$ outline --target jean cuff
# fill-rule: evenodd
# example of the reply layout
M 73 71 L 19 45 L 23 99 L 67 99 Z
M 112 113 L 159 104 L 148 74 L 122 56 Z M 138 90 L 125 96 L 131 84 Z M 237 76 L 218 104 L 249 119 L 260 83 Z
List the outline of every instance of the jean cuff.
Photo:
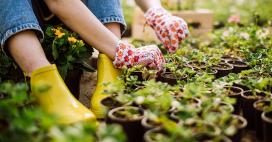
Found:
M 98 18 L 101 22 L 101 23 L 105 24 L 110 23 L 117 23 L 121 24 L 121 34 L 123 35 L 125 31 L 127 28 L 126 22 L 125 22 L 124 18 L 118 17 L 120 16 L 110 16 L 108 17 Z

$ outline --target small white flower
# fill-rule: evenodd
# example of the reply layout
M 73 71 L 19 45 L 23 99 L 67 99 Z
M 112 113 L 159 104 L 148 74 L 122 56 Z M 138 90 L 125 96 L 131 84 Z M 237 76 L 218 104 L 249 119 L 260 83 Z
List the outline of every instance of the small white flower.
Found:
M 221 101 L 221 99 L 219 98 L 215 98 L 214 103 L 215 104 L 219 104 Z
M 138 96 L 138 98 L 137 96 L 135 100 L 136 104 L 142 104 L 144 102 L 145 98 L 142 96 Z
M 230 35 L 229 31 L 224 31 L 223 33 L 223 37 L 228 37 Z
M 250 36 L 249 35 L 249 34 L 245 32 L 241 32 L 243 33 L 240 33 L 240 36 L 245 39 L 248 40 Z

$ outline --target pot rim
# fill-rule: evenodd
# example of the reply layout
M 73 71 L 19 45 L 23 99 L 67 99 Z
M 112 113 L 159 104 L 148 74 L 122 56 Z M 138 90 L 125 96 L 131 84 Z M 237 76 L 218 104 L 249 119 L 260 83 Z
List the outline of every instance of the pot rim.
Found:
M 268 113 L 272 113 L 272 111 L 264 111 L 261 116 L 263 120 L 264 121 L 268 123 L 272 123 L 272 118 L 269 118 L 265 115 Z
M 258 100 L 253 103 L 253 107 L 257 110 L 261 111 L 265 111 L 260 109 L 257 107 L 257 105 L 258 103 L 263 102 L 270 102 L 270 100 L 266 98 Z
M 153 127 L 153 126 L 148 124 L 147 121 L 150 120 L 148 117 L 144 117 L 141 121 L 141 123 L 143 126 L 149 128 L 147 129 L 161 128 L 161 126 L 157 126 Z
M 245 93 L 251 92 L 252 93 L 254 91 L 250 90 L 245 90 L 247 91 L 243 91 L 243 94 L 242 92 L 241 96 L 246 99 L 255 100 L 261 99 L 263 98 L 259 96 L 261 95 L 257 95 L 258 98 L 257 99 L 253 99 L 246 96 Z M 256 92 L 259 93 L 263 93 L 261 92 Z
M 144 140 L 147 142 L 156 142 L 154 141 L 150 138 L 150 134 L 156 132 L 158 132 L 164 129 L 161 128 L 159 127 L 157 128 L 155 128 L 151 129 L 144 133 Z
M 120 106 L 122 107 L 118 107 L 113 109 L 108 112 L 108 117 L 112 119 L 113 120 L 123 122 L 131 122 L 138 121 L 143 119 L 145 115 L 145 111 L 141 108 L 132 106 Z M 114 115 L 114 113 L 120 110 L 121 110 L 124 109 L 137 109 L 141 111 L 142 113 L 143 114 L 139 117 L 134 119 L 127 120 L 129 119 L 122 118 L 119 118 Z
M 234 89 L 240 90 L 240 93 L 236 93 L 236 95 L 229 95 L 231 96 L 235 96 L 243 94 L 244 90 L 245 89 L 241 89 L 243 88 L 236 86 L 226 85 L 222 87 L 225 89 L 232 88 L 236 88 Z
M 248 67 L 248 66 L 245 62 L 238 60 L 228 60 L 227 63 L 233 65 L 233 66 L 242 67 Z M 242 64 L 243 65 L 238 64 L 234 64 L 237 62 L 238 62 Z M 235 63 L 230 63 L 233 62 Z
M 160 74 L 160 76 L 166 79 L 177 79 L 175 80 L 184 79 L 188 77 L 189 76 L 187 74 L 182 75 L 184 76 L 178 77 L 175 76 L 175 78 L 168 78 L 163 75 L 170 74 L 174 75 L 174 73 L 172 72 L 164 72 Z
M 241 129 L 246 127 L 248 123 L 248 121 L 243 117 L 239 115 L 232 114 L 232 117 L 240 119 L 243 123 L 240 127 L 237 128 L 240 129 Z

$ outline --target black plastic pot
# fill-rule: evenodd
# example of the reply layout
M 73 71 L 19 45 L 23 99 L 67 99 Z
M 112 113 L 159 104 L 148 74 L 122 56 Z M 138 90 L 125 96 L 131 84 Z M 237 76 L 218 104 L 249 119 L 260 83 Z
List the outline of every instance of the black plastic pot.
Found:
M 219 72 L 217 70 L 209 68 L 207 69 L 205 68 L 201 69 L 192 67 L 192 68 L 196 73 L 197 74 L 202 75 L 203 73 L 204 72 L 205 72 L 210 75 L 214 75 L 214 76 Z
M 0 134 L 3 130 L 4 132 L 7 128 L 8 130 L 9 124 L 7 121 L 8 120 L 2 119 L 0 119 Z M 1 139 L 0 138 L 0 140 L 1 140 Z
M 159 135 L 165 137 L 165 139 L 169 138 L 170 139 L 169 133 L 165 130 L 161 128 L 156 128 L 152 129 L 148 131 L 144 134 L 144 141 L 147 142 L 158 142 L 158 140 L 154 138 L 155 135 Z M 173 139 L 173 136 L 171 140 L 174 142 L 182 142 L 183 140 L 183 138 L 178 136 L 175 136 L 175 139 Z
M 230 60 L 228 61 L 227 62 L 227 63 L 232 65 L 234 67 L 233 72 L 234 73 L 240 73 L 241 71 L 249 69 L 249 67 L 245 62 L 236 60 Z
M 66 84 L 68 88 L 74 96 L 78 99 L 79 99 L 80 91 L 80 84 L 81 76 L 83 73 L 83 71 L 79 69 L 76 70 L 68 71 L 68 73 L 65 79 L 65 84 Z
M 168 133 L 164 130 L 160 128 L 154 128 L 156 129 L 152 129 L 148 131 L 144 134 L 144 142 L 156 142 L 158 141 L 151 136 L 158 134 L 165 135 L 167 138 Z
M 203 134 L 201 135 L 196 137 L 196 141 L 199 142 L 232 142 L 232 141 L 231 139 L 227 137 L 222 135 L 223 136 L 212 136 L 208 134 Z
M 206 68 L 206 63 L 204 62 L 193 61 L 186 63 L 185 67 L 186 66 L 191 68 L 195 68 L 202 69 Z
M 141 122 L 144 117 L 144 110 L 140 108 L 136 107 L 128 106 L 123 106 L 125 107 L 120 107 L 113 109 L 110 112 L 109 110 L 107 121 L 109 123 L 117 123 L 121 125 L 126 133 L 128 140 L 128 142 L 139 142 L 143 141 L 144 128 L 142 127 Z M 122 114 L 125 114 L 120 112 L 124 112 L 126 111 L 135 111 L 136 114 L 137 112 L 137 116 L 131 117 L 133 116 L 126 116 Z
M 272 132 L 271 134 L 272 130 L 272 111 L 267 111 L 269 112 L 263 112 L 262 114 L 263 126 L 264 138 L 264 142 L 272 142 Z
M 241 110 L 240 112 L 241 108 L 241 94 L 243 93 L 243 89 L 239 87 L 233 86 L 226 86 L 224 87 L 227 91 L 228 89 L 228 93 L 227 95 L 231 98 L 232 98 L 236 99 L 236 103 L 233 105 L 234 109 L 234 114 L 240 114 Z
M 233 83 L 233 86 L 238 87 L 243 89 L 243 91 L 246 91 L 251 90 L 249 88 L 245 86 L 238 83 Z
M 223 62 L 219 63 L 218 65 L 212 66 L 212 69 L 214 69 L 218 71 L 218 74 L 217 72 L 216 77 L 219 77 L 217 78 L 222 77 L 223 77 L 227 75 L 232 72 L 232 71 L 234 67 L 231 65 L 227 63 L 221 63 Z
M 231 136 L 230 137 L 233 142 L 240 142 L 242 138 L 244 131 L 245 127 L 246 129 L 247 124 L 248 124 L 246 119 L 241 116 L 237 115 L 232 115 L 232 120 L 236 119 L 237 121 L 238 119 L 238 125 L 236 127 L 237 131 L 235 135 Z
M 254 130 L 255 128 L 255 118 L 254 113 L 255 115 L 254 111 L 255 112 L 254 110 L 253 103 L 258 100 L 261 99 L 265 98 L 266 95 L 265 94 L 261 92 L 254 95 L 252 91 L 244 91 L 241 96 L 242 96 L 242 108 L 241 106 L 242 110 L 243 113 L 244 119 L 245 117 L 248 122 L 247 128 L 251 130 Z
M 167 83 L 170 85 L 176 85 L 177 84 L 177 80 L 183 80 L 187 79 L 187 75 L 181 76 L 183 77 L 178 77 L 173 74 L 174 73 L 169 72 L 165 72 L 161 74 L 159 78 L 159 81 Z
M 148 131 L 148 130 L 161 127 L 161 123 L 157 122 L 154 121 L 149 119 L 149 118 L 146 117 L 142 119 L 141 123 L 145 130 Z
M 255 116 L 254 114 L 255 118 L 256 134 L 256 135 L 259 140 L 263 140 L 263 122 L 261 116 L 262 112 L 264 111 L 265 107 L 268 107 L 272 105 L 271 102 L 272 101 L 267 99 L 264 99 L 256 101 L 253 105 L 255 110 Z

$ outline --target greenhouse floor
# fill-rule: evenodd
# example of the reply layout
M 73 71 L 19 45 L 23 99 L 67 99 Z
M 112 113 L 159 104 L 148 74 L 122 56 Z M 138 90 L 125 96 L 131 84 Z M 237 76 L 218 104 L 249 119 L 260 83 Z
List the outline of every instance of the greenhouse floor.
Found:
M 97 72 L 90 73 L 84 72 L 81 78 L 80 87 L 80 99 L 79 97 L 80 102 L 82 102 L 85 106 L 89 108 L 90 106 L 90 98 L 94 91 L 96 86 L 96 81 Z M 256 137 L 255 136 L 255 132 L 253 131 L 246 131 L 243 137 L 242 142 L 260 142 L 262 141 L 258 141 Z

